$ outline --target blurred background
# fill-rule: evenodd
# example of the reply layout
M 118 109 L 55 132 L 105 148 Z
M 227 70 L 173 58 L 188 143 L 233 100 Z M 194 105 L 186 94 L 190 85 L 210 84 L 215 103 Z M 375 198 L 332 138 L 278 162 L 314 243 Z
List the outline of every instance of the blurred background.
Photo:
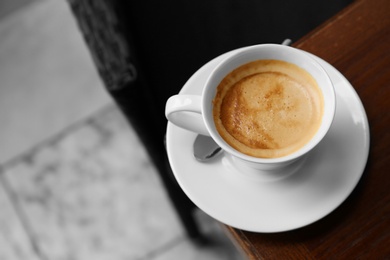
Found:
M 60 0 L 11 1 L 0 0 L 0 199 L 0 260 L 36 259 L 238 259 L 239 255 L 222 233 L 220 226 L 200 211 L 197 217 L 203 224 L 204 232 L 209 232 L 215 243 L 208 247 L 197 247 L 188 240 L 167 197 L 156 172 L 137 137 L 105 90 L 67 3 Z
M 199 221 L 202 232 L 208 236 L 211 243 L 202 246 L 193 243 L 188 239 L 165 191 L 156 170 L 133 128 L 128 123 L 107 91 L 98 73 L 93 60 L 68 3 L 63 0 L 0 0 L 0 260 L 33 259 L 43 260 L 54 259 L 242 259 L 242 255 L 230 241 L 220 224 L 199 210 L 195 211 L 195 218 Z M 305 24 L 293 33 L 288 20 L 295 15 L 287 15 L 286 20 L 277 24 L 287 24 L 284 31 L 270 25 L 268 29 L 278 31 L 262 38 L 250 38 L 248 43 L 281 42 L 287 37 L 296 40 L 348 3 L 330 5 L 321 0 L 311 24 Z M 219 52 L 211 52 L 191 64 L 178 80 L 175 92 L 194 71 L 211 58 L 221 53 L 240 46 L 236 40 L 219 47 Z M 141 14 L 149 8 L 144 0 L 134 5 L 140 12 L 133 11 L 135 21 L 145 26 L 145 30 L 137 32 L 140 37 L 146 37 L 154 22 L 145 23 L 147 17 Z M 161 60 L 168 54 L 152 48 L 153 42 L 146 40 L 140 50 L 147 58 L 161 52 Z M 148 15 L 165 15 L 156 6 Z M 209 49 L 212 44 L 206 42 L 202 48 Z M 161 32 L 160 40 L 166 36 Z M 289 10 L 289 5 L 282 10 Z

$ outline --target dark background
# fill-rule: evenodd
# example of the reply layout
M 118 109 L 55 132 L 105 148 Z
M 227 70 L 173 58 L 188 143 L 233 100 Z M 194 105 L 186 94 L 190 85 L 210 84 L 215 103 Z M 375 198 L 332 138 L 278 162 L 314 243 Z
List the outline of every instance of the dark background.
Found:
M 318 1 L 306 0 L 285 1 L 281 0 L 207 0 L 183 1 L 179 0 L 151 1 L 126 1 L 121 9 L 123 17 L 127 20 L 127 30 L 131 31 L 133 40 L 137 51 L 138 60 L 147 81 L 156 96 L 161 97 L 156 102 L 158 113 L 163 113 L 166 99 L 170 96 L 177 93 L 192 74 L 208 61 L 223 53 L 240 47 L 262 43 L 281 43 L 286 37 L 296 41 L 326 20 L 352 1 L 348 0 L 322 0 Z

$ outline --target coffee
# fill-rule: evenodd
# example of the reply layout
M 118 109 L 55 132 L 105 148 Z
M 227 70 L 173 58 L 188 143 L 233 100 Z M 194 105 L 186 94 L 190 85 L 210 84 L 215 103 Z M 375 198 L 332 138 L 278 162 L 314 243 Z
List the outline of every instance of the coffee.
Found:
M 258 60 L 241 66 L 228 74 L 221 82 L 217 88 L 216 95 L 213 101 L 213 115 L 216 128 L 219 133 L 228 144 L 237 150 L 248 155 L 261 158 L 275 158 L 285 156 L 298 150 L 306 144 L 315 134 L 321 125 L 324 103 L 322 93 L 317 84 L 316 80 L 305 70 L 291 63 L 278 60 Z

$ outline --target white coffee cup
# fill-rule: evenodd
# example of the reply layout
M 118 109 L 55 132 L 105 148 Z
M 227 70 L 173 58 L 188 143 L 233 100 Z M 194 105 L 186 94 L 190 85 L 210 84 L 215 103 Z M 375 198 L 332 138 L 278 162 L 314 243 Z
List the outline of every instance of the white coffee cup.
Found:
M 327 73 L 316 60 L 306 53 L 292 47 L 275 44 L 261 44 L 240 49 L 230 55 L 219 63 L 211 73 L 208 78 L 203 88 L 202 95 L 175 95 L 169 98 L 166 104 L 166 109 L 165 113 L 168 120 L 177 126 L 200 134 L 210 136 L 227 154 L 232 156 L 237 163 L 257 169 L 262 170 L 270 170 L 279 169 L 292 163 L 305 155 L 319 144 L 328 131 L 333 121 L 336 105 L 335 91 L 332 83 Z M 322 121 L 316 134 L 312 137 L 308 143 L 296 151 L 285 156 L 276 158 L 260 158 L 247 155 L 233 148 L 221 137 L 216 128 L 213 117 L 213 100 L 216 94 L 217 87 L 225 76 L 235 69 L 245 64 L 257 60 L 281 60 L 294 64 L 308 72 L 316 81 L 322 93 L 324 103 Z

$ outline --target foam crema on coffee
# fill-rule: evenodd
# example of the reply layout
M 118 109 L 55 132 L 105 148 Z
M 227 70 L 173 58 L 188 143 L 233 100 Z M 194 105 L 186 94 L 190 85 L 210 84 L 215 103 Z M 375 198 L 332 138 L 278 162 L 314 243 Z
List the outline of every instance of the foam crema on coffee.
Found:
M 305 70 L 293 64 L 284 61 L 274 60 L 258 60 L 246 64 L 229 73 L 217 87 L 216 95 L 213 101 L 213 116 L 216 127 L 220 135 L 230 146 L 243 153 L 254 157 L 265 158 L 276 158 L 288 155 L 298 150 L 308 143 L 318 130 L 321 124 L 323 112 L 323 97 L 315 79 Z

